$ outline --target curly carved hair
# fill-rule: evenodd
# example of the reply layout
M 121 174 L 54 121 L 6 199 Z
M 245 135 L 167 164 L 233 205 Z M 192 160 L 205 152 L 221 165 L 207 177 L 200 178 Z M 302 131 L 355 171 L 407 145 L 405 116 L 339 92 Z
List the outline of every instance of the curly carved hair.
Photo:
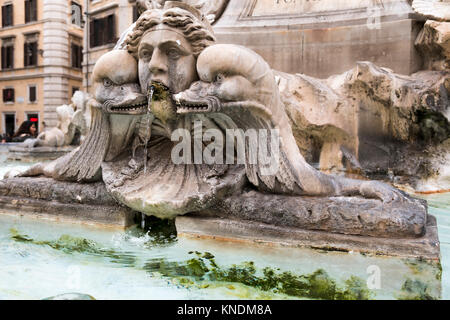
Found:
M 140 42 L 144 34 L 161 24 L 180 30 L 192 47 L 194 56 L 197 57 L 205 48 L 214 44 L 216 40 L 211 28 L 207 23 L 202 21 L 193 14 L 186 10 L 179 8 L 173 8 L 166 10 L 156 10 L 156 9 L 145 11 L 136 22 L 136 26 L 128 36 L 125 42 L 127 45 L 127 51 L 137 59 L 138 57 L 138 50 Z

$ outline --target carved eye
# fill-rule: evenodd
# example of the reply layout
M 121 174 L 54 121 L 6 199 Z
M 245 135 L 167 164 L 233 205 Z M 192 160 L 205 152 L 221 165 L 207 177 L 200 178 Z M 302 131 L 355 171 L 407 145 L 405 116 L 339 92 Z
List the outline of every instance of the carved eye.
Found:
M 150 59 L 152 55 L 152 52 L 149 50 L 142 50 L 140 53 L 140 57 L 143 59 Z
M 173 60 L 176 60 L 180 58 L 180 53 L 177 49 L 173 48 L 169 50 L 168 53 L 167 52 L 169 58 Z
M 215 81 L 216 82 L 222 82 L 225 78 L 226 77 L 222 74 L 221 73 L 217 74 Z
M 103 84 L 105 87 L 109 87 L 113 84 L 112 81 L 106 78 L 103 80 Z

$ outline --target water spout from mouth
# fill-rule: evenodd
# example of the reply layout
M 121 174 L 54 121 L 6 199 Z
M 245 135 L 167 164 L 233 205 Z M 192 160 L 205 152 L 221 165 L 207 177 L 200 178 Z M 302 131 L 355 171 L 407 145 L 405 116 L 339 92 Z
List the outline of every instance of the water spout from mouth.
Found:
M 145 143 L 144 150 L 144 174 L 146 174 L 147 169 L 148 149 L 148 143 L 150 139 L 151 135 L 151 130 L 150 126 L 151 126 L 150 120 L 151 116 L 151 110 L 153 98 L 154 90 L 155 89 L 153 85 L 149 85 L 147 92 L 148 103 L 146 115 L 147 118 L 146 129 Z

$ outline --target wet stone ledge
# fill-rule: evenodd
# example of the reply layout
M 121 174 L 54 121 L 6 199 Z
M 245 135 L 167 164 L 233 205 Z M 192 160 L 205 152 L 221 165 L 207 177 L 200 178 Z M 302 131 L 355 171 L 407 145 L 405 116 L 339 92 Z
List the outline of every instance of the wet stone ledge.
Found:
M 55 181 L 49 178 L 12 178 L 8 179 L 0 180 L 0 212 L 12 214 L 23 214 L 39 216 L 43 215 L 47 217 L 68 220 L 126 228 L 134 224 L 134 218 L 136 213 L 130 209 L 119 204 L 110 196 L 102 182 L 97 183 L 85 184 Z
M 360 197 L 319 197 L 271 195 L 252 190 L 239 195 L 227 198 L 210 210 L 203 212 L 201 216 L 218 217 L 258 222 L 281 227 L 287 227 L 344 234 L 388 238 L 417 238 L 422 236 L 426 233 L 427 215 L 427 205 L 426 201 L 406 196 L 404 200 L 400 200 L 387 203 L 374 199 L 367 199 Z

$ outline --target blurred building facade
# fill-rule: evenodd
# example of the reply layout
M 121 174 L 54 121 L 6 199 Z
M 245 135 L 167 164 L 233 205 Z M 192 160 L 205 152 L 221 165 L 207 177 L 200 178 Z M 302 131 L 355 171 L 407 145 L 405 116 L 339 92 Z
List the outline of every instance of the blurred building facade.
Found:
M 0 81 L 0 116 L 0 134 L 7 133 L 12 134 L 25 119 L 36 121 L 41 132 L 44 127 L 52 127 L 57 125 L 56 107 L 69 103 L 74 92 L 80 90 L 93 93 L 92 83 L 90 78 L 96 61 L 105 53 L 113 49 L 120 36 L 137 18 L 136 0 L 0 0 L 2 11 L 0 23 L 1 58 Z
M 83 67 L 83 87 L 85 91 L 91 93 L 93 92 L 91 76 L 93 68 L 97 60 L 105 53 L 113 49 L 121 35 L 137 18 L 136 0 L 84 0 L 84 4 L 86 9 L 85 14 L 85 18 L 87 21 L 84 31 L 85 36 L 84 45 L 86 49 L 84 52 Z
M 57 124 L 56 107 L 69 103 L 73 92 L 82 88 L 83 84 L 82 64 L 83 54 L 83 0 L 0 0 L 0 6 L 2 10 L 0 35 L 1 49 L 0 91 L 1 95 L 0 104 L 1 119 L 0 124 L 0 133 L 13 133 L 24 120 L 32 120 L 37 122 L 40 132 L 44 125 L 51 127 Z

